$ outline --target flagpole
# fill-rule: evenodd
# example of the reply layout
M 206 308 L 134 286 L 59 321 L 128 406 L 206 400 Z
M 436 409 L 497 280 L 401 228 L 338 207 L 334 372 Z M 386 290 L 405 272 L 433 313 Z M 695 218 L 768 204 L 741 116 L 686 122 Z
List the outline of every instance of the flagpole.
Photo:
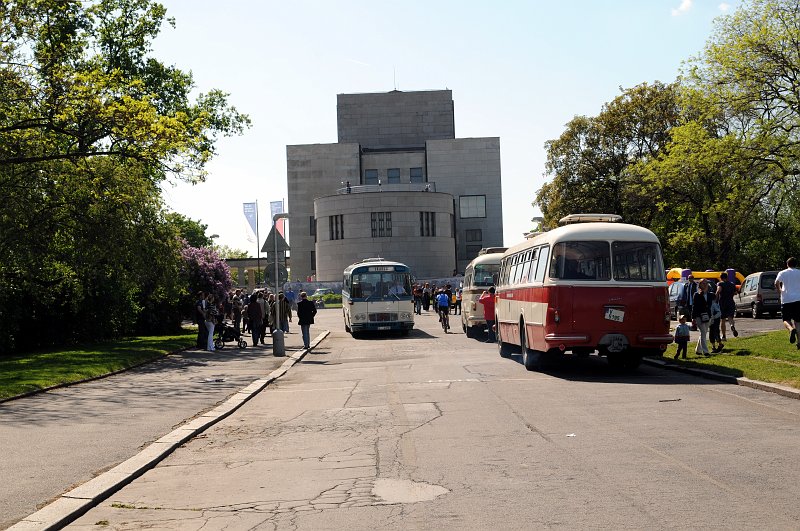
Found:
M 260 263 L 260 239 L 259 234 L 258 211 L 258 202 L 256 199 L 255 203 L 256 207 L 255 209 L 256 217 L 256 229 L 257 259 L 257 272 L 255 282 L 256 287 L 258 287 L 258 274 L 261 274 Z

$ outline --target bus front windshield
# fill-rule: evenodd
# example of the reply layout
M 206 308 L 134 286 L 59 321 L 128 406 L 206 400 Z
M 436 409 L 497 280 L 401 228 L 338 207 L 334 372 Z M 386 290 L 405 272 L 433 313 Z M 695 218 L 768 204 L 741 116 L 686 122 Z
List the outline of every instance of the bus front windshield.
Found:
M 397 272 L 367 272 L 353 274 L 351 283 L 350 296 L 354 299 L 367 299 L 371 300 L 388 299 L 395 299 L 406 300 L 411 299 L 411 279 L 409 273 Z
M 496 284 L 497 278 L 500 268 L 500 264 L 477 264 L 474 268 L 474 273 L 473 286 L 480 286 L 489 287 Z
M 608 241 L 569 241 L 556 244 L 553 250 L 550 269 L 550 277 L 557 279 L 582 280 L 594 280 L 639 281 L 658 282 L 665 281 L 664 268 L 659 245 L 653 242 L 615 241 L 609 245 Z

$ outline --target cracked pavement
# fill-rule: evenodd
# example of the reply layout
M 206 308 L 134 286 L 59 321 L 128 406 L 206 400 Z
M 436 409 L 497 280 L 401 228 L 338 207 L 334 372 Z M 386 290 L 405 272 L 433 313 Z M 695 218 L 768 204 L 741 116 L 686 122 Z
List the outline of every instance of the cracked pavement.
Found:
M 69 529 L 380 529 L 715 528 L 796 528 L 800 513 L 796 501 L 800 492 L 800 401 L 647 366 L 632 374 L 613 373 L 602 359 L 573 360 L 546 373 L 529 373 L 514 359 L 501 359 L 493 346 L 466 338 L 462 333 L 443 335 L 433 316 L 422 314 L 411 337 L 353 339 L 341 331 L 341 313 L 333 310 L 318 313 L 318 323 L 334 332 L 302 361 L 227 418 L 213 426 L 70 525 Z

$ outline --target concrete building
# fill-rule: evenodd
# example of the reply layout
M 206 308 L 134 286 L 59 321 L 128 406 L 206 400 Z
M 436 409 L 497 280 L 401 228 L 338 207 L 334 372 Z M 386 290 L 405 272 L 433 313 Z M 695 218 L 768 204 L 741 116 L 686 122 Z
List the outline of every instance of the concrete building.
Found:
M 339 280 L 344 268 L 361 259 L 377 256 L 406 263 L 418 278 L 449 276 L 456 270 L 461 273 L 482 247 L 503 246 L 500 156 L 499 137 L 455 139 L 454 107 L 451 90 L 364 94 L 341 94 L 337 96 L 338 144 L 287 145 L 288 210 L 290 217 L 292 278 L 305 280 L 310 275 L 321 281 Z

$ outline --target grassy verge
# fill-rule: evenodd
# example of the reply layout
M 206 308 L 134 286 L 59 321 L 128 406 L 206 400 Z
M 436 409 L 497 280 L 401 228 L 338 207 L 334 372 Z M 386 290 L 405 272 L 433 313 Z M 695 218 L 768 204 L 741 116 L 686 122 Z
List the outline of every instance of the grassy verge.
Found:
M 677 348 L 674 344 L 670 345 L 664 356 L 668 361 L 686 366 L 700 368 L 738 377 L 745 377 L 755 380 L 780 384 L 800 388 L 800 350 L 788 342 L 788 331 L 779 331 L 742 338 L 729 339 L 723 352 L 706 357 L 694 355 L 695 343 L 689 343 L 687 360 L 672 360 Z
M 60 350 L 45 351 L 0 358 L 0 399 L 7 398 L 56 385 L 98 376 L 134 366 L 186 347 L 194 345 L 197 332 L 189 329 L 180 334 L 168 336 L 136 337 Z

